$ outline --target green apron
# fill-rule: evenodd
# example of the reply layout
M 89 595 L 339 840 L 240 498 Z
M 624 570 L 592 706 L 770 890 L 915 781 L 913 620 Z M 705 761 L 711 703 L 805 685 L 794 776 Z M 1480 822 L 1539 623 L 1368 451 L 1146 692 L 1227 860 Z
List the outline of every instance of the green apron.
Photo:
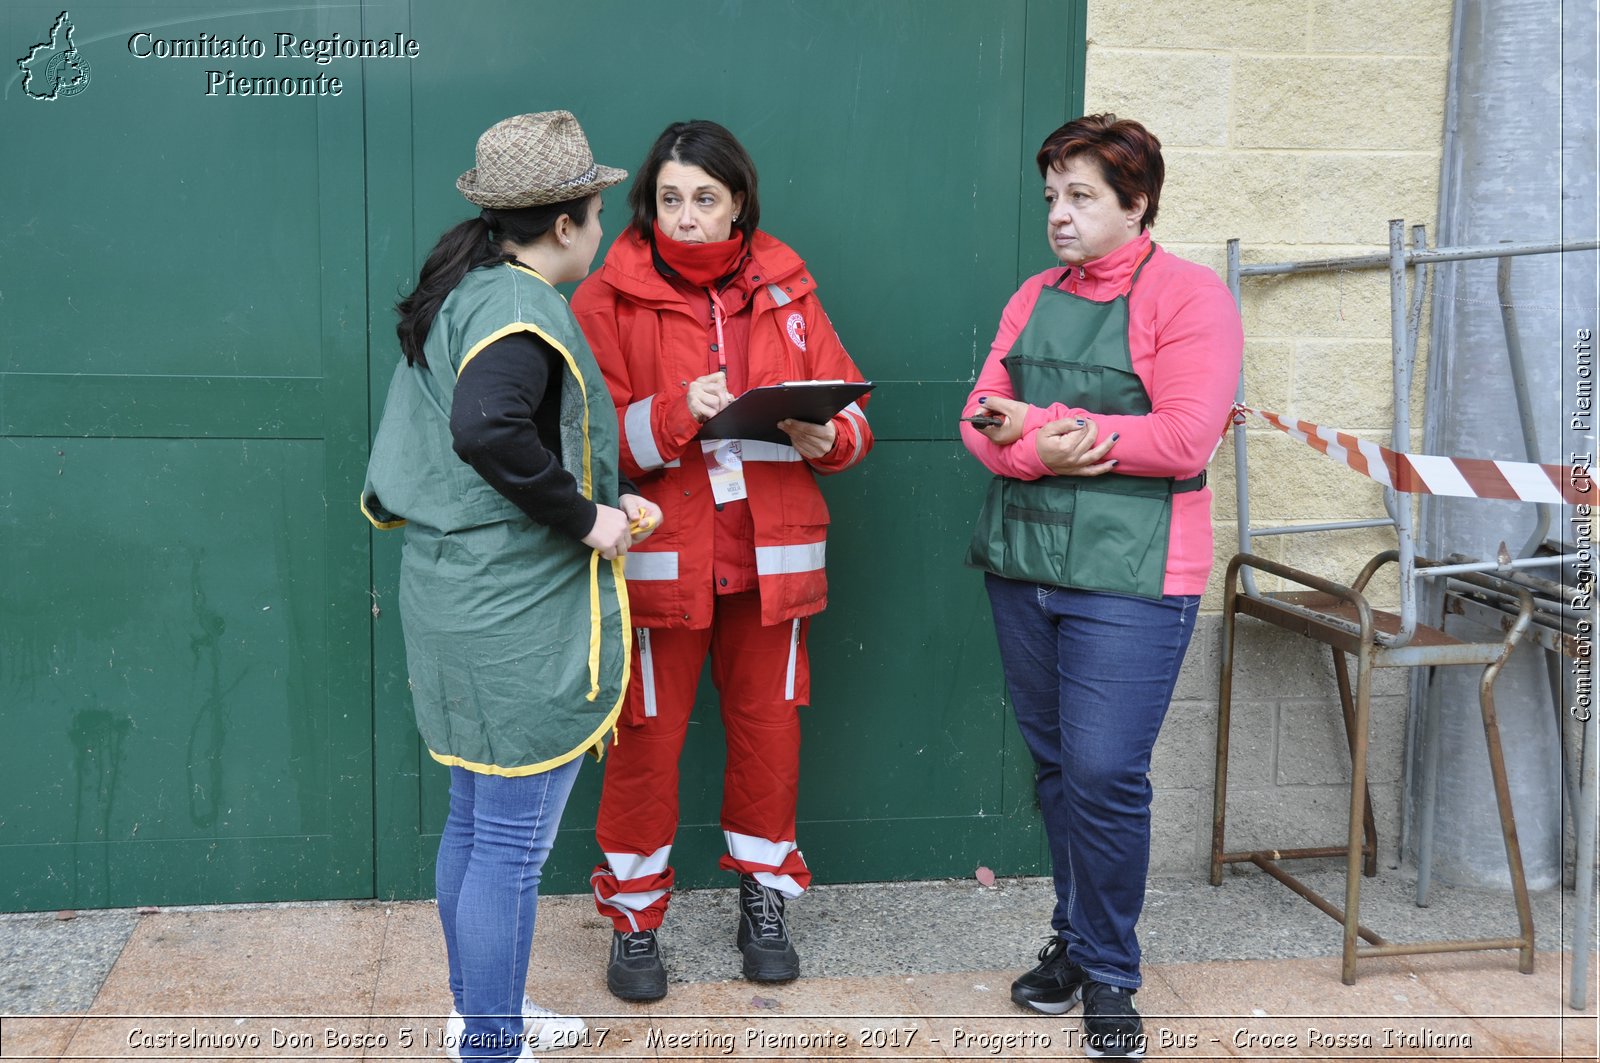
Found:
M 1110 591 L 1155 598 L 1163 595 L 1173 494 L 1202 488 L 1205 474 L 1183 480 L 1108 473 L 1097 477 L 1046 476 L 1032 482 L 997 476 L 991 484 L 967 555 L 968 564 L 1008 578 L 1087 590 Z M 1016 399 L 1042 407 L 1056 402 L 1106 415 L 1145 415 L 1153 411 L 1149 395 L 1133 369 L 1128 336 L 1128 293 L 1100 303 L 1062 289 L 1069 269 L 1055 285 L 1043 288 L 1027 323 L 1005 359 Z M 1130 293 L 1149 256 L 1133 271 Z
M 398 365 L 372 450 L 361 509 L 377 527 L 405 527 L 399 596 L 411 694 L 419 731 L 434 760 L 482 773 L 515 777 L 547 771 L 587 751 L 599 756 L 605 734 L 614 727 L 628 683 L 631 628 L 621 558 L 609 562 L 580 542 L 533 521 L 454 454 L 449 420 L 456 378 L 478 352 L 508 333 L 532 332 L 561 354 L 559 425 L 562 462 L 585 496 L 603 505 L 618 505 L 618 422 L 604 379 L 563 297 L 536 273 L 517 264 L 496 264 L 471 271 L 445 300 L 424 343 L 428 366 Z

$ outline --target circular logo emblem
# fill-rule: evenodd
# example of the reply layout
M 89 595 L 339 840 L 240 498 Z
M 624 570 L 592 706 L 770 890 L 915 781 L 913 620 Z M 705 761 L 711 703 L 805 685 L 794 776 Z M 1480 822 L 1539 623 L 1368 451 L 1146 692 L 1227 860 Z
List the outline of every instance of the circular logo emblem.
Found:
M 800 313 L 794 312 L 788 318 L 786 324 L 786 330 L 792 342 L 802 351 L 806 351 L 806 331 L 804 318 Z
M 78 94 L 88 87 L 90 76 L 89 64 L 75 48 L 68 52 L 59 52 L 50 59 L 46 67 L 45 82 L 49 85 L 51 98 L 68 97 Z

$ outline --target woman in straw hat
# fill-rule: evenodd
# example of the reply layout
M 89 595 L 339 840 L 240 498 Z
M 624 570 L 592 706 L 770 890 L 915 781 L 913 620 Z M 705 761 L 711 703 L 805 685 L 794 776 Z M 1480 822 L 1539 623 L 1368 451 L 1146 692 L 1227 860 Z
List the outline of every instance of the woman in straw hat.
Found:
M 785 922 L 784 903 L 804 891 L 811 877 L 796 841 L 801 706 L 810 702 L 806 628 L 826 604 L 825 553 L 828 513 L 816 476 L 851 468 L 869 452 L 874 438 L 862 404 L 852 403 L 825 424 L 779 420 L 777 438 L 700 441 L 700 425 L 749 388 L 805 379 L 862 380 L 816 296 L 815 278 L 796 252 L 758 227 L 760 216 L 755 165 L 733 134 L 713 121 L 669 125 L 653 145 L 629 192 L 633 223 L 610 247 L 604 264 L 577 292 L 572 303 L 605 374 L 622 421 L 621 465 L 669 510 L 664 532 L 631 557 L 628 576 L 638 647 L 617 749 L 606 771 L 596 833 L 605 859 L 592 876 L 599 910 L 614 923 L 607 984 L 619 999 L 644 1002 L 666 994 L 666 973 L 656 940 L 674 882 L 670 854 L 678 822 L 678 762 L 704 661 L 709 655 L 728 744 L 720 822 L 728 848 L 719 865 L 740 875 L 740 913 L 735 937 L 746 979 L 780 983 L 797 978 L 801 966 Z
M 456 186 L 482 213 L 444 233 L 422 267 L 416 289 L 397 305 L 403 360 L 395 371 L 370 461 L 361 508 L 379 528 L 405 527 L 399 602 L 416 720 L 429 753 L 451 769 L 450 807 L 437 859 L 437 893 L 454 1007 L 445 1040 L 455 1059 L 518 1059 L 532 1050 L 581 1043 L 585 1024 L 534 1005 L 524 994 L 540 877 L 584 751 L 598 756 L 618 716 L 627 684 L 630 632 L 622 556 L 660 522 L 661 512 L 618 475 L 615 411 L 592 354 L 556 285 L 585 277 L 601 240 L 600 191 L 625 179 L 625 171 L 597 165 L 573 115 L 557 111 L 510 117 L 485 132 L 477 143 L 477 166 L 460 177 Z

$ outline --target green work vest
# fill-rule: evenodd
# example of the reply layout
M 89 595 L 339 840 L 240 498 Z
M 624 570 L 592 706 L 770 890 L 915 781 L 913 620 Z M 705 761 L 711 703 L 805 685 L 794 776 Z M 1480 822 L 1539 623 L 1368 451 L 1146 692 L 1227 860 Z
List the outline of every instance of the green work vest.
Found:
M 621 558 L 610 562 L 579 541 L 533 521 L 454 454 L 449 422 L 456 378 L 479 351 L 508 334 L 532 332 L 561 355 L 559 419 L 562 463 L 587 498 L 612 507 L 618 503 L 618 426 L 614 406 L 592 354 L 562 296 L 534 271 L 518 264 L 495 264 L 470 271 L 446 299 L 426 336 L 426 366 L 400 363 L 393 377 L 373 447 L 361 509 L 378 528 L 405 527 L 399 599 L 409 681 L 419 731 L 434 759 L 491 775 L 520 776 L 550 770 L 588 750 L 599 757 L 605 734 L 614 727 L 628 683 L 631 630 Z
M 996 476 L 991 484 L 968 551 L 967 564 L 1010 578 L 1065 587 L 1161 597 L 1166 569 L 1172 493 L 1203 487 L 1204 474 L 1183 481 L 1109 473 L 1097 477 L 1047 476 L 1031 481 Z M 1028 321 L 1004 360 L 1016 399 L 1041 406 L 1057 403 L 1108 415 L 1145 415 L 1152 411 L 1149 395 L 1133 369 L 1128 337 L 1128 293 L 1100 303 L 1063 290 L 1069 271 L 1054 285 L 1043 288 Z M 1128 290 L 1135 284 L 1148 257 L 1136 268 Z

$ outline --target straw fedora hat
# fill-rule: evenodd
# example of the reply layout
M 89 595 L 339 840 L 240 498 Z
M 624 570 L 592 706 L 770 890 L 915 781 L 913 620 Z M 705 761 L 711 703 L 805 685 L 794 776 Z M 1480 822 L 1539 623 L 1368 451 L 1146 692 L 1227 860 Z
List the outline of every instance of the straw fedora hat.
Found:
M 566 110 L 517 115 L 495 124 L 478 138 L 476 149 L 476 167 L 460 175 L 455 186 L 470 201 L 480 207 L 514 209 L 579 199 L 624 181 L 628 171 L 596 164 L 588 143 L 575 117 Z

